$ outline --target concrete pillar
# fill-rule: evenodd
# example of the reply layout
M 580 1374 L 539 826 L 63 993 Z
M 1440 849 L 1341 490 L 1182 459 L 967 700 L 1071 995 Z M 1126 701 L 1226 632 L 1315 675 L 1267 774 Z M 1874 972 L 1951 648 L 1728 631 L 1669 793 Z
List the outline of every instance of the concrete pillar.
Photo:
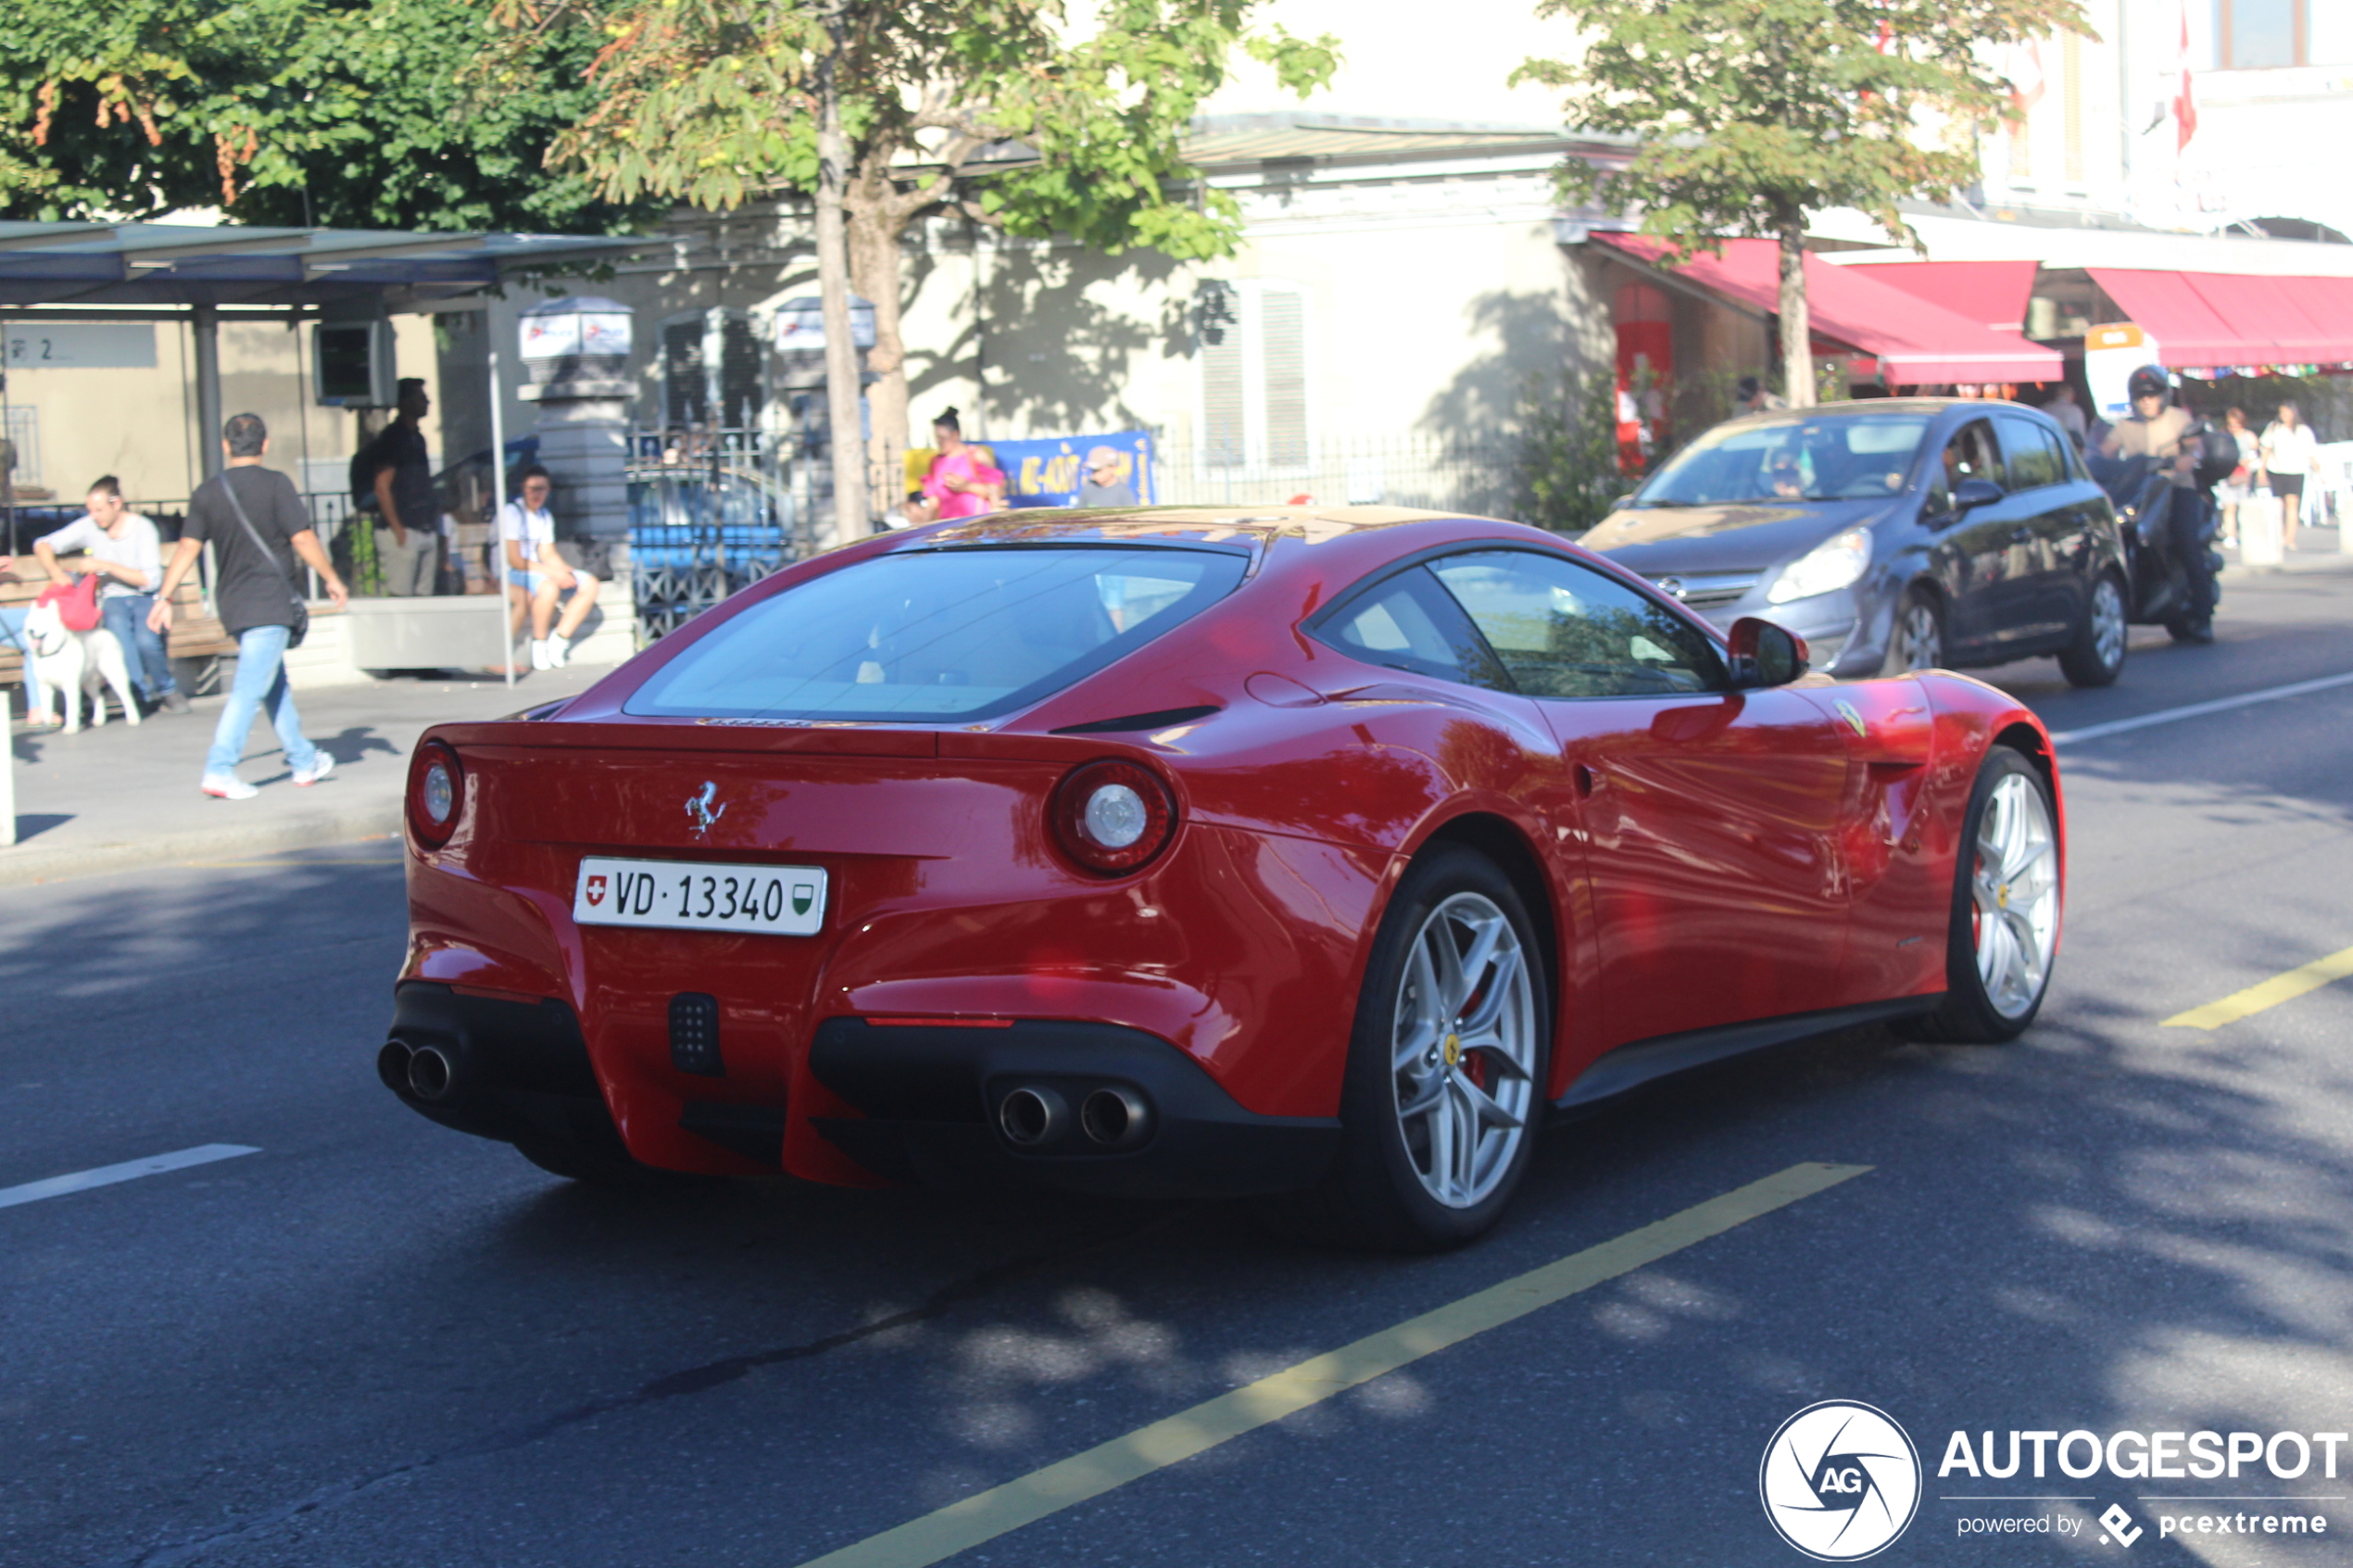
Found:
M 218 308 L 212 304 L 195 304 L 192 310 L 200 478 L 208 479 L 222 470 L 224 459 L 220 445 L 223 419 L 219 349 Z
M 609 396 L 561 396 L 549 388 L 541 390 L 537 420 L 538 461 L 548 470 L 556 486 L 551 503 L 559 538 L 575 537 L 615 543 L 625 552 L 629 534 L 626 470 L 630 404 L 626 398 Z

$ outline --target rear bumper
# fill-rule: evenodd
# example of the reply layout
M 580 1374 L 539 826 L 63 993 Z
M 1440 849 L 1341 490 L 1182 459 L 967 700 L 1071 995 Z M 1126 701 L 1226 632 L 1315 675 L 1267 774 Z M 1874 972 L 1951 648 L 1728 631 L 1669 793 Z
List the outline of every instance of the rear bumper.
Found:
M 1138 1198 L 1228 1197 L 1305 1188 L 1322 1176 L 1339 1147 L 1337 1120 L 1265 1116 L 1246 1110 L 1176 1047 L 1142 1031 L 1099 1023 L 1018 1020 L 998 1028 L 877 1025 L 853 1016 L 821 1023 L 811 1047 L 807 1070 L 823 1087 L 864 1116 L 815 1116 L 815 1132 L 866 1171 L 882 1179 L 941 1186 L 997 1186 Z M 444 1126 L 504 1142 L 560 1142 L 606 1159 L 631 1158 L 601 1090 L 577 1016 L 564 1002 L 485 997 L 429 981 L 400 983 L 387 1046 L 394 1060 L 432 1047 L 452 1063 L 447 1093 L 429 1101 L 390 1071 L 384 1081 L 406 1105 Z M 784 1105 L 685 1101 L 677 1126 L 712 1148 L 718 1168 L 740 1169 L 721 1149 L 769 1172 L 778 1169 L 787 1114 Z M 1051 1135 L 1025 1149 L 1001 1131 L 997 1112 L 1005 1096 L 1022 1087 L 1049 1092 L 1070 1113 Z M 1146 1110 L 1138 1133 L 1114 1148 L 1089 1139 L 1075 1115 L 1090 1093 L 1123 1090 Z
M 460 993 L 447 985 L 410 981 L 397 985 L 386 1047 L 439 1048 L 452 1064 L 447 1094 L 434 1102 L 423 1098 L 395 1073 L 379 1066 L 385 1084 L 407 1105 L 442 1126 L 510 1143 L 543 1140 L 571 1144 L 598 1155 L 625 1160 L 628 1153 L 600 1091 L 577 1017 L 570 1007 L 553 998 L 533 1002 Z
M 864 1167 L 886 1178 L 945 1186 L 988 1185 L 1133 1197 L 1228 1197 L 1301 1189 L 1320 1179 L 1338 1151 L 1338 1120 L 1264 1116 L 1243 1110 L 1188 1055 L 1149 1033 L 1101 1023 L 1018 1019 L 1002 1028 L 877 1025 L 859 1018 L 836 1018 L 817 1029 L 808 1062 L 813 1077 L 865 1118 L 819 1118 L 818 1131 Z M 1144 1129 L 1128 1147 L 1105 1148 L 1089 1137 L 1076 1114 L 1090 1094 L 1108 1089 L 1131 1093 L 1148 1109 Z M 1046 1091 L 1073 1113 L 1055 1133 L 1030 1148 L 1016 1147 L 999 1123 L 1003 1098 L 1023 1088 Z

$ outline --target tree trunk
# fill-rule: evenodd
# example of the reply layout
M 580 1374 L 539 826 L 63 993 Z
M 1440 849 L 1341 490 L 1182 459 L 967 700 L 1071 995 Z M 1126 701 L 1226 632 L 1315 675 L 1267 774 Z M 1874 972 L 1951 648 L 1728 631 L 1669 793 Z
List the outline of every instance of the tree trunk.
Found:
M 1787 209 L 1778 215 L 1780 345 L 1783 364 L 1784 397 L 1792 408 L 1813 407 L 1817 401 L 1814 363 L 1810 346 L 1810 320 L 1805 275 L 1804 223 L 1802 211 Z
M 905 491 L 905 456 L 910 445 L 910 408 L 901 323 L 902 256 L 900 238 L 902 223 L 882 207 L 892 192 L 887 181 L 861 180 L 860 198 L 851 205 L 848 216 L 849 276 L 856 292 L 873 307 L 875 342 L 867 358 L 867 369 L 877 377 L 868 392 L 870 420 L 869 463 L 878 495 L 887 506 Z
M 820 122 L 818 135 L 819 176 L 815 221 L 824 329 L 835 508 L 833 543 L 862 537 L 870 529 L 858 355 L 852 332 L 844 207 L 847 142 L 842 127 L 836 64 L 842 51 L 844 22 L 838 8 L 828 15 L 827 25 L 833 46 L 818 68 Z

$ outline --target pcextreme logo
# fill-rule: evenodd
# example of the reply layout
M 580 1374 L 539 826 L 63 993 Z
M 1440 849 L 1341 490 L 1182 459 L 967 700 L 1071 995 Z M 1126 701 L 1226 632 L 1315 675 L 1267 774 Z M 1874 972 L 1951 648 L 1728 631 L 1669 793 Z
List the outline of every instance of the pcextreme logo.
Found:
M 1785 1420 L 1768 1443 L 1759 1471 L 1760 1498 L 1768 1521 L 1790 1547 L 1819 1562 L 1848 1562 L 1869 1558 L 1895 1541 L 1911 1523 L 1920 1500 L 1922 1466 L 1911 1440 L 1897 1423 L 1873 1406 L 1831 1399 L 1806 1407 Z

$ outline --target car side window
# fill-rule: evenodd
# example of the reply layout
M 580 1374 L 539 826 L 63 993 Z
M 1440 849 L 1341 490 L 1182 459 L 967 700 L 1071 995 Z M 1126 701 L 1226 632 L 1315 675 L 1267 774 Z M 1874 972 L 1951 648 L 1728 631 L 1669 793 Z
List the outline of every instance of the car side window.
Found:
M 1978 419 L 1966 425 L 1948 441 L 1943 455 L 1944 478 L 1948 495 L 1964 479 L 1978 478 L 1986 480 L 2007 491 L 2007 478 L 1989 422 Z
M 1457 606 L 1423 568 L 1418 567 L 1386 579 L 1363 595 L 1344 602 L 1334 616 L 1315 627 L 1316 635 L 1350 656 L 1368 663 L 1491 689 L 1509 690 L 1510 682 Z
M 1449 556 L 1432 563 L 1430 570 L 1477 626 L 1519 691 L 1530 696 L 1566 698 L 1667 695 L 1721 690 L 1730 683 L 1713 640 L 1657 602 L 1612 578 L 1571 560 L 1524 550 L 1492 550 Z
M 2010 490 L 2022 491 L 2059 483 L 2064 479 L 2064 465 L 2057 447 L 2047 431 L 2032 420 L 2007 416 L 1999 420 L 2000 441 L 2007 458 Z

